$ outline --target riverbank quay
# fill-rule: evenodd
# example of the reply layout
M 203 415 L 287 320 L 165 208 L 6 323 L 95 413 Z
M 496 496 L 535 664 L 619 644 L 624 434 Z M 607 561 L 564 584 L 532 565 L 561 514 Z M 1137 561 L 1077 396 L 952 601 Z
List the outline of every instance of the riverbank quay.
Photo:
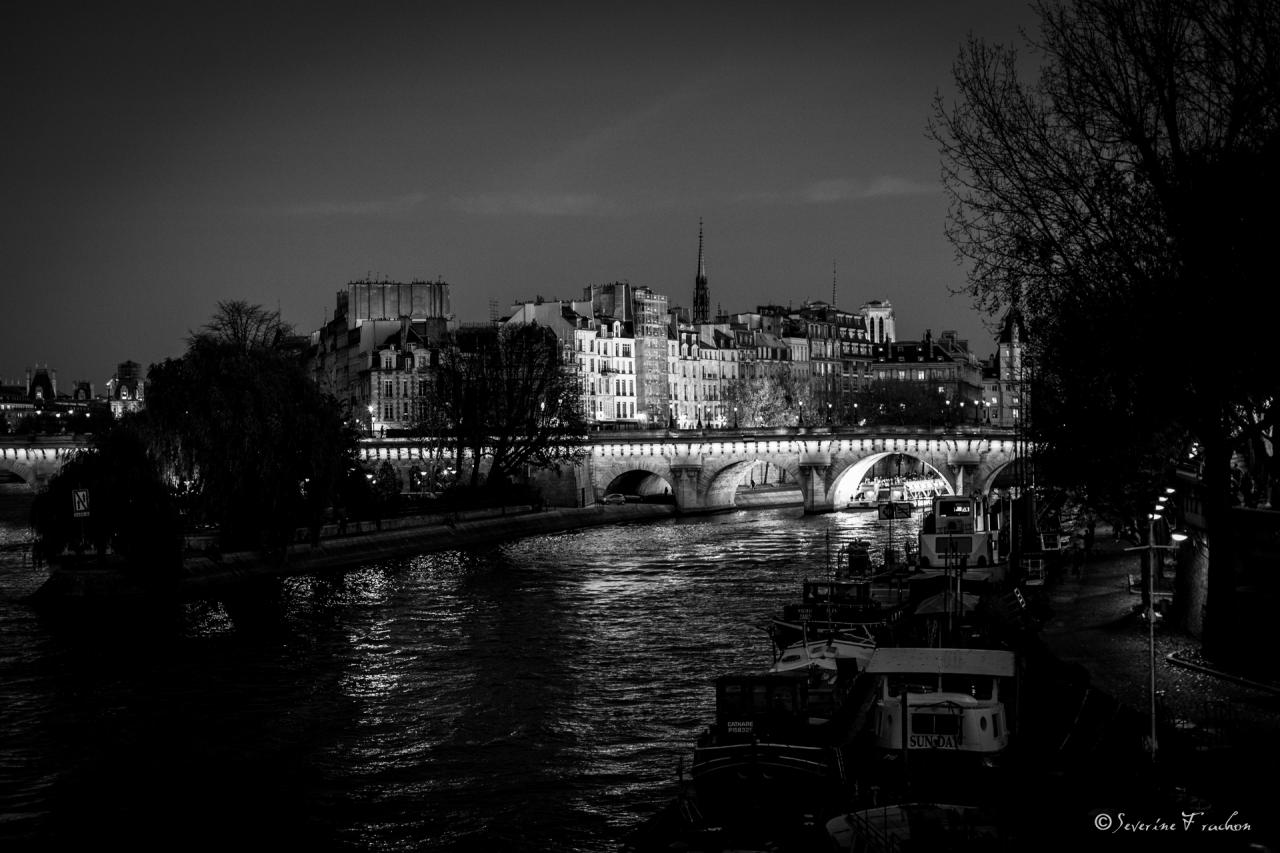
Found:
M 735 509 L 748 509 L 793 506 L 802 506 L 804 502 L 803 496 L 798 487 L 788 484 L 783 486 L 767 485 L 761 485 L 753 487 L 740 487 L 734 497 Z
M 985 849 L 1007 851 L 1058 849 L 1194 851 L 1278 851 L 1274 801 L 1277 785 L 1265 776 L 1275 762 L 1280 697 L 1263 685 L 1226 670 L 1186 666 L 1198 654 L 1199 642 L 1162 625 L 1157 628 L 1157 680 L 1161 691 L 1157 759 L 1153 765 L 1146 743 L 1150 654 L 1146 624 L 1135 611 L 1142 597 L 1130 578 L 1139 572 L 1139 555 L 1124 550 L 1129 543 L 1104 536 L 1080 576 L 1055 574 L 1046 587 L 1024 588 L 1027 616 L 1008 617 L 1022 608 L 1002 608 L 996 639 L 1020 655 L 1017 692 L 1004 698 L 1016 723 L 1017 743 L 989 768 L 945 771 L 921 776 L 918 765 L 909 785 L 895 779 L 896 758 L 865 749 L 846 764 L 851 778 L 862 777 L 849 794 L 849 810 L 907 801 L 966 805 L 987 810 L 1000 837 L 984 841 Z M 810 838 L 782 839 L 752 833 L 748 812 L 741 832 L 703 822 L 693 799 L 682 793 L 632 835 L 628 850 L 649 853 L 671 849 L 717 853 L 746 850 L 806 851 L 821 849 Z M 1171 592 L 1173 579 L 1164 579 L 1156 593 Z M 1004 601 L 1011 593 L 998 585 L 993 591 Z
M 1275 768 L 1280 761 L 1280 687 L 1224 662 L 1207 662 L 1197 639 L 1157 620 L 1153 645 L 1141 607 L 1140 552 L 1125 550 L 1131 543 L 1111 537 L 1101 541 L 1078 575 L 1064 572 L 1045 588 L 1045 616 L 1039 635 L 1044 647 L 1082 681 L 1077 721 L 1058 752 L 1071 754 L 1074 765 L 1059 795 L 1071 801 L 1062 829 L 1073 839 L 1106 849 L 1280 850 L 1280 818 L 1275 809 Z M 1153 662 L 1156 682 L 1156 746 L 1154 763 L 1150 758 L 1150 681 Z M 1172 578 L 1157 579 L 1156 600 L 1172 590 Z M 1138 760 L 1115 763 L 1121 749 Z
M 296 542 L 279 553 L 239 552 L 220 554 L 207 550 L 187 555 L 178 574 L 161 582 L 142 582 L 120 559 L 88 557 L 54 564 L 45 583 L 31 597 L 35 604 L 48 605 L 162 598 L 185 600 L 209 597 L 256 580 L 312 573 L 338 571 L 369 561 L 398 559 L 426 552 L 466 548 L 524 537 L 613 524 L 657 520 L 675 515 L 675 506 L 660 504 L 626 504 L 540 510 L 528 507 L 479 510 L 421 519 L 407 518 L 383 520 L 381 527 L 373 521 L 350 525 L 346 534 L 331 525 L 314 541 Z

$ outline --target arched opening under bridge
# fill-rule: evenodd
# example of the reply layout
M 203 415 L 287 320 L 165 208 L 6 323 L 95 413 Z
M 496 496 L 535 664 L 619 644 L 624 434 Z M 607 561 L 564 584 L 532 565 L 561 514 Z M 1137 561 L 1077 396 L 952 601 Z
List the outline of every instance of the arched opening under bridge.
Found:
M 674 502 L 672 483 L 662 476 L 644 469 L 633 469 L 621 473 L 612 478 L 603 493 L 598 496 L 598 500 L 608 494 L 619 494 L 649 502 Z
M 932 465 L 920 457 L 907 452 L 884 452 L 870 455 L 847 468 L 836 481 L 833 492 L 833 506 L 838 509 L 846 507 L 858 499 L 869 487 L 884 484 L 894 484 L 902 488 L 908 499 L 930 500 L 935 494 L 953 494 L 955 490 L 948 478 Z

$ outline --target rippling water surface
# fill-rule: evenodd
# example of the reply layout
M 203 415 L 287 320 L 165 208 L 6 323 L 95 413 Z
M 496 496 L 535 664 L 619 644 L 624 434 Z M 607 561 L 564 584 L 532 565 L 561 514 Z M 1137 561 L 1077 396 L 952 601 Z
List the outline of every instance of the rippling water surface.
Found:
M 807 517 L 792 508 L 596 528 L 363 566 L 339 575 L 297 577 L 254 594 L 267 605 L 214 601 L 143 617 L 121 613 L 73 625 L 41 619 L 20 600 L 41 578 L 13 552 L 0 553 L 0 845 L 123 843 L 183 847 L 295 842 L 326 848 L 389 850 L 607 851 L 672 796 L 677 764 L 712 715 L 715 674 L 769 665 L 766 615 L 796 594 L 802 577 L 826 572 L 828 549 L 857 536 L 888 545 L 889 525 L 866 513 Z M 916 520 L 896 521 L 895 542 L 915 533 Z

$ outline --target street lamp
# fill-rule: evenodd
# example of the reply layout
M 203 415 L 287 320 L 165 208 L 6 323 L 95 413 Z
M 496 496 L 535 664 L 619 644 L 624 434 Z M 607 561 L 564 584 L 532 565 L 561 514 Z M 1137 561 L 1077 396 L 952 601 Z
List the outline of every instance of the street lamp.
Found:
M 734 414 L 734 430 L 738 429 L 738 407 L 734 406 L 733 408 Z
M 1175 550 L 1188 537 L 1179 531 L 1175 531 L 1169 536 L 1175 544 L 1169 545 L 1155 545 L 1156 520 L 1161 518 L 1167 496 L 1159 496 L 1159 501 L 1148 515 L 1148 545 L 1125 548 L 1126 551 L 1142 550 L 1147 552 L 1147 601 L 1146 616 L 1148 624 L 1149 680 L 1150 753 L 1152 764 L 1156 761 L 1157 751 L 1156 678 L 1156 662 L 1154 638 L 1154 582 L 1156 570 L 1156 552 L 1162 550 Z M 1173 493 L 1174 489 L 1170 488 L 1166 492 Z

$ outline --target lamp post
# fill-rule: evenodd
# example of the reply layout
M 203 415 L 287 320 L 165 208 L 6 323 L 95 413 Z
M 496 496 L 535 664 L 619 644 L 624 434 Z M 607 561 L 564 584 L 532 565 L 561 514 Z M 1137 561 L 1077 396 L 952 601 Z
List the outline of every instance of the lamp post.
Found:
M 733 409 L 734 413 L 734 429 L 737 430 L 738 428 L 738 407 L 734 405 Z
M 1146 616 L 1148 624 L 1150 755 L 1152 763 L 1156 761 L 1158 745 L 1157 740 L 1156 687 L 1156 660 L 1154 638 L 1154 581 L 1157 568 L 1156 562 L 1158 550 L 1174 550 L 1186 539 L 1186 535 L 1178 531 L 1171 532 L 1172 545 L 1155 545 L 1156 520 L 1160 518 L 1168 499 L 1167 495 L 1174 492 L 1174 488 L 1166 488 L 1167 494 L 1160 496 L 1152 512 L 1148 513 L 1148 543 L 1144 546 L 1136 546 L 1124 550 L 1128 551 L 1141 550 L 1147 552 L 1147 599 Z

